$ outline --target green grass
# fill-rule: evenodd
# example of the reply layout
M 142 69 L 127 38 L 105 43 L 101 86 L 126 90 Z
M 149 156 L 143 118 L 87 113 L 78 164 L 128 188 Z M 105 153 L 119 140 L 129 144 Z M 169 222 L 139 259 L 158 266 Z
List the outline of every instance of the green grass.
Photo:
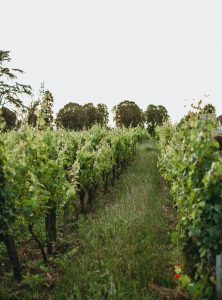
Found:
M 177 251 L 171 242 L 171 236 L 174 225 L 175 214 L 172 201 L 157 169 L 157 151 L 153 143 L 149 142 L 139 146 L 137 156 L 123 176 L 118 180 L 116 186 L 105 196 L 100 196 L 97 202 L 95 211 L 89 216 L 81 218 L 78 222 L 78 232 L 76 246 L 71 255 L 67 255 L 65 261 L 65 272 L 63 277 L 52 292 L 51 299 L 132 299 L 139 300 L 160 298 L 147 286 L 151 282 L 169 288 L 174 287 L 173 276 L 174 272 L 173 265 L 177 260 Z

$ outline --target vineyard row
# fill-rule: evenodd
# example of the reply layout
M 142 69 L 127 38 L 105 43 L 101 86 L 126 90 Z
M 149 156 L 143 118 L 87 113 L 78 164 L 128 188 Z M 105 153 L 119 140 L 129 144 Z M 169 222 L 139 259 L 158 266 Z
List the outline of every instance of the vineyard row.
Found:
M 148 137 L 147 131 L 139 128 L 110 130 L 96 126 L 87 131 L 76 132 L 61 130 L 54 131 L 49 129 L 43 130 L 33 129 L 27 126 L 19 131 L 8 132 L 0 136 L 0 241 L 4 243 L 8 256 L 13 268 L 14 275 L 17 280 L 22 280 L 21 266 L 16 247 L 16 237 L 22 237 L 25 227 L 38 247 L 43 259 L 47 264 L 48 256 L 53 254 L 53 246 L 57 238 L 57 224 L 58 216 L 63 216 L 65 223 L 70 206 L 76 205 L 78 200 L 82 214 L 86 212 L 85 203 L 85 197 L 87 193 L 87 202 L 90 207 L 98 190 L 102 189 L 107 191 L 109 183 L 114 184 L 115 180 L 126 167 L 136 152 L 136 143 L 142 139 Z M 44 234 L 38 234 L 43 230 Z
M 157 130 L 159 138 L 160 152 L 159 167 L 164 177 L 169 183 L 174 200 L 178 215 L 176 231 L 173 237 L 176 244 L 181 246 L 183 250 L 185 259 L 184 266 L 177 267 L 181 281 L 183 287 L 187 289 L 194 299 L 216 299 L 216 256 L 222 252 L 222 157 L 219 144 L 215 139 L 216 125 L 216 121 L 210 119 L 202 119 L 198 114 L 194 114 L 188 120 L 176 126 L 166 123 Z

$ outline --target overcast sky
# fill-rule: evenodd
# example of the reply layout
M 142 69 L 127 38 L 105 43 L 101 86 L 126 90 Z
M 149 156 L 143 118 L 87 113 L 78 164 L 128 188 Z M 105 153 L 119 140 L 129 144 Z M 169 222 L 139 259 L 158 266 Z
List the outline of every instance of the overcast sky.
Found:
M 77 0 L 0 0 L 1 13 L 0 22 L 0 50 L 11 50 L 12 66 L 22 68 L 26 73 L 19 78 L 24 82 L 31 85 L 36 92 L 39 88 L 42 81 L 54 95 L 56 112 L 68 102 L 73 101 L 82 104 L 87 102 L 104 103 L 110 108 L 124 99 L 134 100 L 143 110 L 150 104 L 160 104 L 166 106 L 173 120 L 178 120 L 186 111 L 184 105 L 195 99 L 213 103 L 217 108 L 217 113 L 222 115 L 222 0 L 216 0 Z

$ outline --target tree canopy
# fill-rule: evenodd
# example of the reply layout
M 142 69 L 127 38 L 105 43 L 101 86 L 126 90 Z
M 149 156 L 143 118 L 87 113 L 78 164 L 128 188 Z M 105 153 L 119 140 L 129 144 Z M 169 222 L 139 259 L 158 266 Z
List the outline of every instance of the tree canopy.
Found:
M 57 127 L 62 127 L 68 129 L 74 130 L 78 130 L 82 129 L 86 125 L 88 121 L 87 114 L 83 106 L 77 103 L 69 102 L 69 103 L 65 105 L 62 109 L 60 109 L 57 115 L 56 122 Z
M 102 126 L 107 126 L 108 124 L 109 119 L 109 115 L 107 105 L 103 104 L 104 103 L 99 103 L 97 106 L 97 108 L 100 114 L 101 114 L 101 118 L 100 123 Z
M 58 112 L 56 120 L 56 125 L 59 127 L 63 127 L 68 129 L 79 130 L 92 127 L 95 124 L 99 124 L 105 126 L 107 125 L 108 121 L 108 110 L 106 105 L 101 103 L 96 106 L 95 107 L 93 103 L 87 103 L 83 106 L 77 103 L 75 103 L 71 102 L 67 104 Z
M 17 116 L 16 118 L 16 113 L 6 107 L 3 107 L 1 110 L 2 116 L 5 122 L 4 132 L 5 131 L 10 130 L 14 128 L 15 128 L 16 124 Z
M 92 104 L 94 103 L 86 103 L 83 107 L 86 113 L 87 117 L 87 121 L 85 125 L 88 128 L 92 127 L 93 125 L 97 123 L 101 124 L 103 120 L 103 117 L 99 110 Z
M 169 119 L 169 116 L 167 111 L 165 107 L 161 105 L 156 106 L 152 104 L 148 106 L 145 112 L 145 118 L 148 130 L 150 134 L 153 134 L 156 127 L 162 125 L 164 122 L 165 121 Z
M 135 127 L 143 124 L 143 113 L 142 111 L 137 104 L 133 101 L 132 101 L 127 100 L 123 101 L 113 108 L 114 116 L 114 120 L 116 124 L 117 127 L 123 127 L 121 126 L 127 127 L 131 127 L 129 126 Z
M 29 125 L 33 126 L 31 127 L 36 127 L 37 123 L 37 117 L 36 113 L 37 109 L 40 104 L 40 101 L 38 100 L 36 100 L 32 102 L 28 109 L 27 121 Z
M 211 104 L 206 104 L 203 109 L 203 113 L 207 114 L 210 113 L 208 114 L 214 113 L 212 114 L 216 113 L 216 109 L 215 106 L 214 106 Z

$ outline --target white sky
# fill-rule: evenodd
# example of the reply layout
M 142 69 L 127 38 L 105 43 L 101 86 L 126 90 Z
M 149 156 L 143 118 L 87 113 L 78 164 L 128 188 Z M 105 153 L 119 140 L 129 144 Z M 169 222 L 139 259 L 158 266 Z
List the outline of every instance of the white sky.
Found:
M 54 95 L 56 112 L 68 102 L 73 101 L 82 104 L 88 102 L 98 103 L 103 101 L 110 109 L 124 99 L 134 100 L 143 110 L 150 104 L 166 106 L 173 120 L 177 120 L 185 113 L 184 104 L 188 101 L 203 99 L 217 106 L 217 113 L 222 115 L 222 0 L 86 0 L 0 0 L 1 13 L 0 22 L 0 50 L 11 50 L 12 63 L 14 67 L 22 68 L 26 73 L 19 78 L 24 82 L 31 85 L 36 92 L 43 80 L 46 86 Z

